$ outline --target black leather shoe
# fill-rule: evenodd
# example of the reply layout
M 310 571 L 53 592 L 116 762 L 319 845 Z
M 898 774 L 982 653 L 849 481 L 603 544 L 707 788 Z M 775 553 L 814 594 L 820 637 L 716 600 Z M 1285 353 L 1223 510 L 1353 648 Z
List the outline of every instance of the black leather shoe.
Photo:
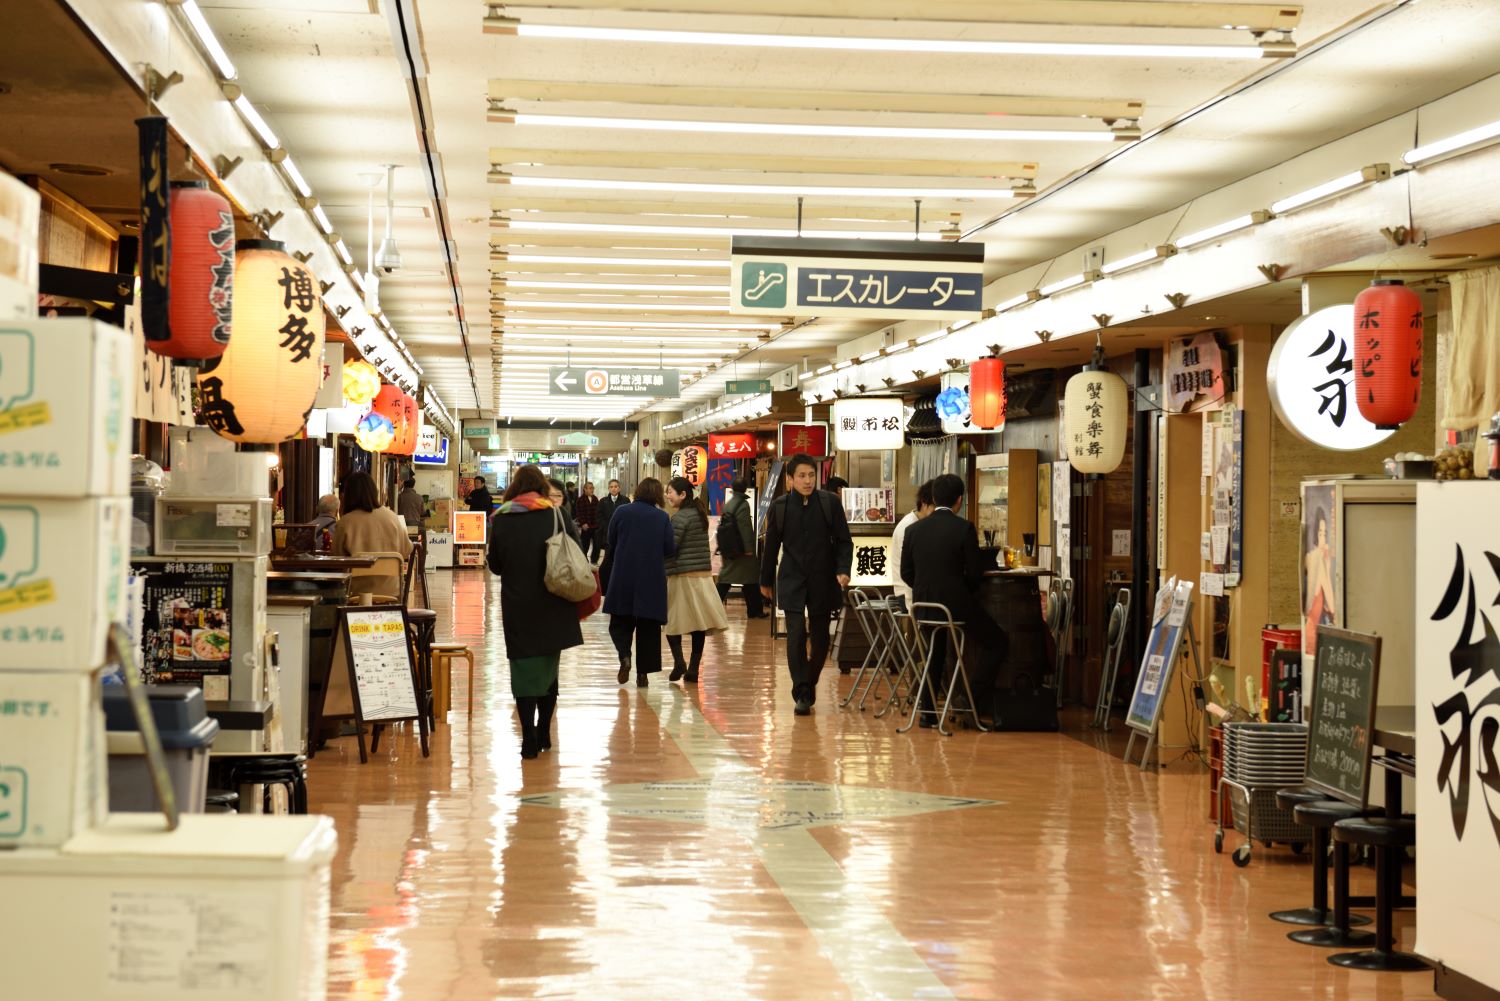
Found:
M 687 666 L 685 662 L 681 661 L 677 661 L 669 677 L 669 682 L 676 682 L 682 679 L 687 672 Z
M 623 655 L 620 658 L 620 665 L 617 677 L 618 684 L 623 684 L 627 682 L 630 676 L 632 668 L 629 656 Z
M 794 709 L 794 714 L 798 716 L 811 716 L 811 705 L 801 700 L 797 700 Z
M 648 675 L 644 674 L 637 675 L 636 683 L 638 688 L 643 688 L 648 687 Z
M 695 669 L 692 669 L 687 671 L 684 677 L 684 681 L 689 684 L 697 684 L 699 681 L 699 671 Z

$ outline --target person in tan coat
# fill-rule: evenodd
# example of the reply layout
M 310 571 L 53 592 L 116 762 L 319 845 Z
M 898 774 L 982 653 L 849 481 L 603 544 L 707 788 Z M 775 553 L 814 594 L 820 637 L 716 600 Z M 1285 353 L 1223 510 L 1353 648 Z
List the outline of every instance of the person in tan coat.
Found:
M 380 505 L 376 484 L 368 473 L 356 472 L 347 476 L 341 486 L 341 515 L 335 526 L 331 553 L 336 556 L 358 556 L 376 553 L 398 553 L 405 559 L 410 556 L 413 548 L 403 519 L 392 510 Z M 401 593 L 401 579 L 387 576 L 356 576 L 351 582 L 351 594 L 366 593 L 397 595 Z

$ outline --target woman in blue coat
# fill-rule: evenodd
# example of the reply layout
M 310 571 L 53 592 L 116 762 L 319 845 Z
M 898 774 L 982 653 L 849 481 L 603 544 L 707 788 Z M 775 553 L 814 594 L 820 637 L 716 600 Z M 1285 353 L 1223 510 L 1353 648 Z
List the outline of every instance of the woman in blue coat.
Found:
M 631 672 L 632 639 L 635 647 L 635 666 L 638 687 L 647 687 L 649 674 L 661 671 L 661 629 L 668 619 L 666 559 L 676 555 L 677 547 L 671 520 L 663 509 L 664 491 L 660 481 L 647 477 L 636 486 L 633 502 L 618 509 L 609 520 L 607 551 L 610 565 L 603 611 L 611 616 L 610 634 L 621 660 L 617 680 L 624 685 Z

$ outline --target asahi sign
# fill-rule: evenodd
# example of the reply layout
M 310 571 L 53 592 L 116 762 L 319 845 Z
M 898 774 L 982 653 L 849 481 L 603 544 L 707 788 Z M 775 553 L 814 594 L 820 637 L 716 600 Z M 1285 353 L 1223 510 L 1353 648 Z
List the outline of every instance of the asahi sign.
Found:
M 882 318 L 939 318 L 949 321 L 981 319 L 984 254 L 984 244 L 932 241 L 849 240 L 820 238 L 789 239 L 735 236 L 731 248 L 731 313 L 764 315 Z

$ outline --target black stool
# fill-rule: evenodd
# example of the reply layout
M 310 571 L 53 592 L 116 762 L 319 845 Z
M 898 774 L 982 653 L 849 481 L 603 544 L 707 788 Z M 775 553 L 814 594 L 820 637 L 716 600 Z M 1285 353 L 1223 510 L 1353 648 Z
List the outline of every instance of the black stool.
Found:
M 265 754 L 221 759 L 223 763 L 219 774 L 224 784 L 234 788 L 256 785 L 268 787 L 280 785 L 287 789 L 290 814 L 305 815 L 308 809 L 307 798 L 305 756 L 287 752 L 279 753 L 269 752 Z M 245 804 L 239 803 L 242 811 Z
M 236 813 L 239 797 L 237 792 L 230 790 L 208 789 L 205 800 L 205 813 L 218 814 Z
M 1415 844 L 1415 822 L 1413 818 L 1355 817 L 1338 821 L 1333 828 L 1333 841 L 1341 849 L 1350 844 L 1375 846 L 1377 924 L 1374 950 L 1336 954 L 1329 957 L 1329 962 L 1347 968 L 1376 971 L 1417 971 L 1429 969 L 1427 964 L 1415 955 L 1398 951 L 1394 947 L 1393 910 L 1400 893 L 1400 868 L 1396 850 Z
M 1325 926 L 1289 933 L 1288 938 L 1299 943 L 1322 947 L 1359 947 L 1376 943 L 1376 937 L 1367 931 L 1352 931 L 1349 910 L 1349 864 L 1347 843 L 1334 840 L 1334 905 L 1331 919 Z M 1363 810 L 1331 799 L 1315 802 L 1297 804 L 1294 809 L 1294 820 L 1300 825 L 1314 829 L 1319 839 L 1326 839 L 1328 830 L 1340 822 L 1360 817 Z
M 1313 827 L 1313 901 L 1310 907 L 1273 912 L 1269 916 L 1275 920 L 1296 925 L 1323 926 L 1331 923 L 1334 914 L 1328 907 L 1328 865 L 1327 858 L 1330 841 L 1329 826 Z M 1277 805 L 1286 811 L 1294 811 L 1298 805 L 1328 801 L 1326 794 L 1306 788 L 1290 787 L 1276 790 Z M 1348 919 L 1351 925 L 1368 924 L 1371 919 L 1355 914 Z

